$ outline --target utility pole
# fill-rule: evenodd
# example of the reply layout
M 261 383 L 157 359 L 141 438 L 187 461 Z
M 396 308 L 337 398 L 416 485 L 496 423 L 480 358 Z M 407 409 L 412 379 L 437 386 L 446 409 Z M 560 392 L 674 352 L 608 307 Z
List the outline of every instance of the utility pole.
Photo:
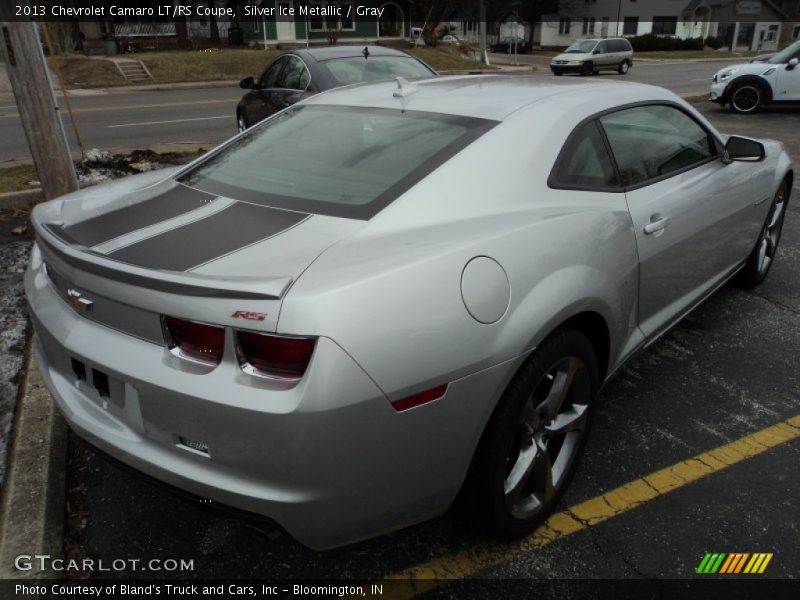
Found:
M 487 31 L 486 14 L 485 0 L 480 0 L 479 5 L 479 25 L 480 47 L 480 57 L 481 61 L 488 65 L 489 63 L 486 40 Z
M 21 120 L 45 199 L 52 199 L 78 189 L 78 184 L 66 137 L 53 94 L 42 48 L 35 23 L 31 21 L 13 22 L 13 6 L 3 1 L 0 5 L 0 19 L 2 26 L 0 44 Z

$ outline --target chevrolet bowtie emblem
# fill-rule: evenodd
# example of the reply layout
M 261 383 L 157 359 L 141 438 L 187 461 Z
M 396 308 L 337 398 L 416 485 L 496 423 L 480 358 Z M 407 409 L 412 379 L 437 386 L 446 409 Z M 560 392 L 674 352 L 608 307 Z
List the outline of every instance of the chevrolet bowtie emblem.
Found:
M 73 289 L 67 289 L 67 299 L 74 308 L 79 311 L 91 311 L 94 302 L 83 297 L 81 293 Z

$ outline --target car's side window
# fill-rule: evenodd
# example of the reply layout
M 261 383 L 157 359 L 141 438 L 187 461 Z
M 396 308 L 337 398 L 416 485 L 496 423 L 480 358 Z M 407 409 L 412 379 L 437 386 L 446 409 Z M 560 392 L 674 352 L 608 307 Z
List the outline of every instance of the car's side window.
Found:
M 621 110 L 602 116 L 600 120 L 616 160 L 623 186 L 634 186 L 653 179 L 662 178 L 705 162 L 717 155 L 717 148 L 709 133 L 694 120 L 678 108 L 665 105 L 648 105 Z
M 294 56 L 287 56 L 287 65 L 278 79 L 276 87 L 283 89 L 291 89 L 303 91 L 307 88 L 310 80 L 310 75 L 305 65 L 302 60 Z
M 569 137 L 556 162 L 550 181 L 551 187 L 562 188 L 595 189 L 600 190 L 618 187 L 617 177 L 610 158 L 596 122 L 592 120 L 578 127 Z
M 608 49 L 607 44 L 606 42 L 600 42 L 595 49 L 595 52 L 602 54 L 608 53 Z
M 281 70 L 286 63 L 286 57 L 280 57 L 267 68 L 259 80 L 259 88 L 266 89 L 275 88 Z

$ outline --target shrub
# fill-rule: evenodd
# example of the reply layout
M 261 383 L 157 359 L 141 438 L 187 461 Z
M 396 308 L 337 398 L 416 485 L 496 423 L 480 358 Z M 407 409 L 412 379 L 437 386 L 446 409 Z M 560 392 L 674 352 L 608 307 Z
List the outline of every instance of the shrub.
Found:
M 671 51 L 694 50 L 702 50 L 704 46 L 704 41 L 702 37 L 685 39 L 674 37 L 649 33 L 639 36 L 628 38 L 634 50 L 639 52 L 654 51 Z
M 724 45 L 724 41 L 720 38 L 711 36 L 705 38 L 705 45 L 713 49 L 713 50 L 717 50 Z

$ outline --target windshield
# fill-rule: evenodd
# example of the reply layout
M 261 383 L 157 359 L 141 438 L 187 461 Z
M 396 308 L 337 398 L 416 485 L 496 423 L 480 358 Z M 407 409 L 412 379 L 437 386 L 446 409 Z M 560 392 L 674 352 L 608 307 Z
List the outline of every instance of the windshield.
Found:
M 366 59 L 360 56 L 334 59 L 323 62 L 338 84 L 343 85 L 370 82 L 393 79 L 399 76 L 407 79 L 431 77 L 435 75 L 422 63 L 411 57 L 393 56 L 371 57 Z
M 488 120 L 415 111 L 314 105 L 300 105 L 287 110 L 253 128 L 180 178 L 181 182 L 203 191 L 261 205 L 334 216 L 367 219 L 497 123 Z
M 568 53 L 588 53 L 592 51 L 597 43 L 596 41 L 586 40 L 577 41 L 570 45 L 565 52 Z
M 800 58 L 800 39 L 786 48 L 767 61 L 772 64 L 784 64 L 789 62 L 793 58 Z

